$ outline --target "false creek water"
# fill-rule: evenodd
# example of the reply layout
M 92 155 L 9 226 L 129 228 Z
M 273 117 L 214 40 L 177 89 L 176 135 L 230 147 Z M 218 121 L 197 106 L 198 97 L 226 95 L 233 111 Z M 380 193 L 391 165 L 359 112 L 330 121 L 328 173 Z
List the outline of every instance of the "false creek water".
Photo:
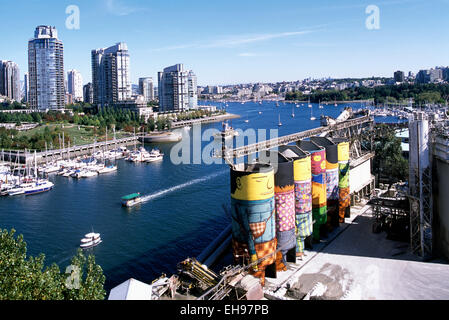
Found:
M 224 164 L 172 164 L 169 154 L 173 144 L 145 145 L 148 150 L 156 146 L 166 155 L 161 163 L 135 164 L 121 160 L 117 161 L 118 172 L 87 179 L 78 180 L 56 176 L 49 176 L 56 186 L 51 192 L 28 197 L 22 196 L 0 198 L 0 229 L 15 229 L 27 241 L 28 255 L 46 254 L 46 264 L 57 263 L 63 272 L 76 251 L 83 235 L 93 230 L 102 234 L 103 243 L 90 250 L 95 254 L 97 263 L 101 265 L 105 274 L 107 291 L 131 277 L 148 283 L 163 273 L 170 274 L 175 273 L 177 263 L 188 257 L 195 257 L 217 236 L 230 221 L 222 205 L 230 203 L 229 168 Z M 278 129 L 278 114 L 283 125 L 279 129 L 279 136 L 318 127 L 320 115 L 338 116 L 345 106 L 360 107 L 359 104 L 324 105 L 324 109 L 319 109 L 317 104 L 313 104 L 313 112 L 317 120 L 310 121 L 310 109 L 306 104 L 297 108 L 292 104 L 281 103 L 277 108 L 275 102 L 266 101 L 262 105 L 252 102 L 244 103 L 228 103 L 227 112 L 241 115 L 240 119 L 234 119 L 231 124 L 234 128 L 249 129 Z M 139 191 L 147 196 L 143 204 L 130 210 L 120 206 L 120 196 Z M 221 123 L 203 124 L 202 131 L 211 128 L 221 129 Z M 223 106 L 222 103 L 205 102 L 201 104 Z M 382 121 L 396 121 L 393 117 Z M 295 118 L 290 116 L 294 107 Z M 203 147 L 211 142 L 202 141 Z M 231 262 L 225 259 L 221 264 Z

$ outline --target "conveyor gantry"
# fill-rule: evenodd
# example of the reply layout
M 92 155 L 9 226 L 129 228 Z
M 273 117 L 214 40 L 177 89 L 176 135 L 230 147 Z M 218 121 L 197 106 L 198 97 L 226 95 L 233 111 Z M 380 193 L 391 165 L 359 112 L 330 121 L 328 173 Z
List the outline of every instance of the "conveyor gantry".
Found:
M 368 115 L 330 125 L 324 127 L 320 127 L 272 139 L 241 147 L 234 149 L 224 149 L 219 156 L 225 159 L 228 163 L 232 163 L 232 159 L 243 157 L 245 156 L 274 148 L 314 136 L 320 135 L 324 133 L 329 133 L 335 131 L 340 131 L 353 128 L 354 127 L 359 127 L 364 124 L 369 123 L 374 123 L 374 118 Z

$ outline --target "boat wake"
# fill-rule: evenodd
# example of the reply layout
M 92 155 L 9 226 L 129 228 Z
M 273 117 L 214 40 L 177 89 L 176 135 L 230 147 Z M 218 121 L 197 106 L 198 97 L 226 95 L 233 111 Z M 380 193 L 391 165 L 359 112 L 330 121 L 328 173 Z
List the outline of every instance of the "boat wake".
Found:
M 174 192 L 174 191 L 185 188 L 192 185 L 207 181 L 211 179 L 215 178 L 229 172 L 228 170 L 224 170 L 207 176 L 203 178 L 194 179 L 194 180 L 175 186 L 149 195 L 143 196 L 141 199 L 141 203 L 143 203 L 160 197 L 168 193 Z

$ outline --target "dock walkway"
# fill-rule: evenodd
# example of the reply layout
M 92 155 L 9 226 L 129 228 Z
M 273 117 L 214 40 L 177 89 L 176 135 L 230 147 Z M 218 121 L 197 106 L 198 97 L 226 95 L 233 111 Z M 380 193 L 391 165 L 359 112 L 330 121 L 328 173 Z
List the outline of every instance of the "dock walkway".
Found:
M 43 163 L 47 160 L 80 156 L 84 155 L 91 154 L 96 150 L 108 150 L 120 146 L 124 146 L 131 145 L 138 142 L 139 135 L 105 141 L 82 145 L 73 146 L 64 148 L 38 152 L 36 152 L 36 160 L 38 164 Z M 30 151 L 4 150 L 0 150 L 0 161 L 17 162 L 17 157 L 19 163 L 28 163 L 34 161 L 34 151 Z

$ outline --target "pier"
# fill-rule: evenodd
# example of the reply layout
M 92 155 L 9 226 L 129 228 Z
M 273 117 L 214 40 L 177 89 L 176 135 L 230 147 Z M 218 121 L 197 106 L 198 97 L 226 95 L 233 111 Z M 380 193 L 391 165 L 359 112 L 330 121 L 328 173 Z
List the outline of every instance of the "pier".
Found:
M 121 146 L 125 146 L 138 143 L 139 135 L 111 140 L 82 145 L 67 147 L 59 149 L 36 152 L 36 160 L 38 164 L 47 162 L 47 160 L 74 157 L 91 154 L 96 150 L 107 150 Z M 19 163 L 25 164 L 34 161 L 34 150 L 1 150 L 0 157 L 0 161 Z

